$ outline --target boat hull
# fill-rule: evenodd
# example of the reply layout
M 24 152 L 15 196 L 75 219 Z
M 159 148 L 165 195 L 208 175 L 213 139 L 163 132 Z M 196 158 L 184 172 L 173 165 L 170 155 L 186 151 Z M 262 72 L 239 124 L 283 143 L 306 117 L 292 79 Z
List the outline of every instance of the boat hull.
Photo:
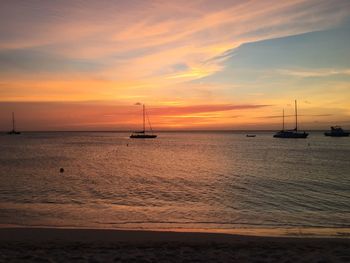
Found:
M 7 134 L 12 135 L 16 135 L 21 134 L 21 132 L 15 131 L 9 131 L 11 132 L 7 132 Z
M 293 132 L 279 132 L 272 137 L 277 138 L 288 138 L 295 139 L 302 138 L 300 139 L 306 138 L 308 137 L 308 133 L 304 132 L 303 133 Z
M 349 133 L 347 132 L 339 133 L 325 132 L 324 134 L 325 136 L 336 137 L 348 137 L 349 135 Z
M 144 134 L 134 134 L 129 136 L 131 137 L 129 138 L 136 139 L 141 139 L 156 138 L 157 136 L 158 135 Z

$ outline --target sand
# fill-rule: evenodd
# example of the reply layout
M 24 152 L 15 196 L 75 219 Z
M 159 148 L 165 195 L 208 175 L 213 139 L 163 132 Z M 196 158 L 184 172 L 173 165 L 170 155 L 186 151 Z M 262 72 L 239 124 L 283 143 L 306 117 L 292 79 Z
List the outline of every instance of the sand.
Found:
M 215 233 L 192 233 L 145 231 L 78 229 L 38 228 L 1 228 L 0 233 L 0 262 L 294 262 L 350 262 L 350 238 L 316 238 L 264 237 L 246 236 Z

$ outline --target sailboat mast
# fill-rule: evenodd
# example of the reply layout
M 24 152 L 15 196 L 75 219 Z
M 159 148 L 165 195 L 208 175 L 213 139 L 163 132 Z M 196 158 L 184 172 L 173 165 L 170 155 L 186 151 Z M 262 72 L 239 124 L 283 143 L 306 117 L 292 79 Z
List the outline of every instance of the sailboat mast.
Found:
M 12 118 L 13 128 L 13 132 L 15 129 L 15 125 L 14 112 L 12 112 Z
M 145 106 L 143 103 L 143 132 L 145 132 Z
M 295 100 L 295 123 L 296 121 L 295 126 L 295 130 L 298 131 L 298 126 L 297 111 L 297 100 Z

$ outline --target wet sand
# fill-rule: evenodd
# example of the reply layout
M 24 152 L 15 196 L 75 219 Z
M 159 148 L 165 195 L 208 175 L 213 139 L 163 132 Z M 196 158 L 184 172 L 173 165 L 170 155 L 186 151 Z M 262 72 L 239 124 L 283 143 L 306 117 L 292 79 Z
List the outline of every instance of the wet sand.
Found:
M 0 233 L 0 262 L 350 262 L 350 238 L 264 237 L 248 236 L 214 233 L 167 232 L 149 231 L 77 229 L 43 228 L 1 228 Z

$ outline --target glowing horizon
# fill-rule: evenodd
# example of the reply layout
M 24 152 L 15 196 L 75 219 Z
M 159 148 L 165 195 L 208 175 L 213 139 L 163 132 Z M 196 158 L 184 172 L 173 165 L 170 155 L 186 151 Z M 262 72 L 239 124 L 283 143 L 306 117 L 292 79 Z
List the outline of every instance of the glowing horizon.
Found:
M 292 116 L 294 98 L 299 101 L 301 127 L 308 129 L 324 129 L 331 125 L 340 125 L 350 128 L 350 46 L 350 2 L 343 0 L 329 1 L 299 0 L 284 2 L 274 0 L 264 1 L 209 1 L 205 0 L 172 2 L 166 1 L 155 1 L 147 2 L 137 0 L 133 1 L 61 1 L 57 3 L 43 2 L 1 1 L 0 6 L 0 130 L 8 130 L 10 126 L 11 112 L 15 111 L 19 130 L 131 130 L 138 127 L 140 109 L 133 104 L 140 102 L 147 104 L 153 127 L 159 130 L 188 129 L 275 129 L 280 127 L 282 107 Z

